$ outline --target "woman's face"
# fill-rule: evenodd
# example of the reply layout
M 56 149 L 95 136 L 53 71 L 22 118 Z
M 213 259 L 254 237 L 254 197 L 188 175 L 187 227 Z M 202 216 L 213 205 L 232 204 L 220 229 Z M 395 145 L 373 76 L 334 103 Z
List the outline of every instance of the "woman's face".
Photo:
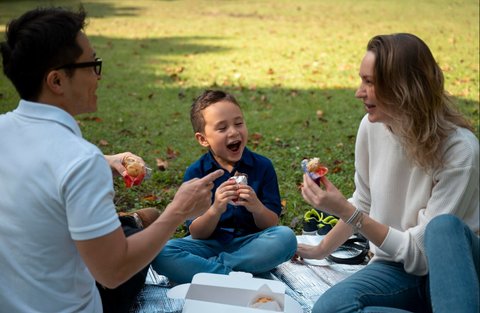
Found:
M 368 114 L 368 118 L 371 123 L 379 122 L 387 124 L 391 121 L 391 117 L 387 114 L 383 105 L 378 102 L 375 93 L 375 79 L 374 74 L 375 56 L 373 52 L 367 51 L 361 63 L 360 68 L 359 75 L 361 79 L 361 83 L 355 94 L 355 97 L 361 99 L 364 105 L 365 109 Z

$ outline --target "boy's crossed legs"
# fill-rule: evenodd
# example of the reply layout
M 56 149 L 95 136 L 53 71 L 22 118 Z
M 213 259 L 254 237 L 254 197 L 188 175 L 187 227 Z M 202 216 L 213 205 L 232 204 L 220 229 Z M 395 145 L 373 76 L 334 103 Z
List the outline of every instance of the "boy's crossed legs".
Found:
M 225 244 L 215 240 L 201 240 L 193 239 L 189 236 L 184 238 L 170 240 L 152 262 L 153 269 L 158 273 L 166 276 L 175 283 L 189 283 L 195 274 L 203 272 L 209 273 L 226 274 L 232 271 L 242 271 L 257 274 L 269 271 L 278 265 L 292 258 L 296 250 L 297 244 L 296 237 L 293 231 L 285 226 L 274 226 L 253 234 L 235 238 L 230 242 Z

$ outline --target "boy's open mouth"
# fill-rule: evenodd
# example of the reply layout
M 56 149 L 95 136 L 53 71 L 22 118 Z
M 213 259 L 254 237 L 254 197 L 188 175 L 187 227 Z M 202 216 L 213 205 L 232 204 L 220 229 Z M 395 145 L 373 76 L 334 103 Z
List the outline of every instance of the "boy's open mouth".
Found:
M 238 151 L 241 145 L 241 141 L 239 140 L 237 141 L 235 141 L 231 143 L 227 144 L 227 148 L 232 151 L 234 152 Z

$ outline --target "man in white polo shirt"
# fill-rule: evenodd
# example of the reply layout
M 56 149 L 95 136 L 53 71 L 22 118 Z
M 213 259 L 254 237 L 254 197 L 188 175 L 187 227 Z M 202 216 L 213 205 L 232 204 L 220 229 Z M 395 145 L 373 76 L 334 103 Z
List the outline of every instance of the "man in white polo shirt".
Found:
M 109 288 L 117 287 L 147 265 L 158 253 L 176 229 L 186 218 L 201 214 L 198 209 L 210 202 L 212 183 L 222 172 L 216 172 L 202 179 L 192 180 L 181 185 L 173 200 L 164 210 L 163 214 L 146 229 L 126 238 L 120 226 L 113 202 L 114 193 L 110 163 L 118 172 L 121 155 L 105 157 L 97 147 L 83 139 L 73 115 L 95 111 L 97 100 L 96 91 L 101 72 L 102 60 L 98 58 L 83 30 L 85 23 L 85 12 L 69 12 L 59 8 L 33 9 L 9 23 L 6 34 L 6 41 L 1 43 L 1 49 L 4 73 L 12 82 L 22 99 L 15 110 L 0 116 L 0 145 L 2 152 L 0 167 L 0 262 L 2 270 L 0 277 L 0 296 L 1 310 L 7 312 L 102 312 L 102 305 L 94 280 Z

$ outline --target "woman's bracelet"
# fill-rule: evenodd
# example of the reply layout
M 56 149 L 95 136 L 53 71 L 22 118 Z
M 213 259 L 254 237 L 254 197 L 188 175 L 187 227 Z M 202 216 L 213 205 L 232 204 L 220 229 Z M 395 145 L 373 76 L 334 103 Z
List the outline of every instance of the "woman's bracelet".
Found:
M 353 222 L 358 216 L 361 212 L 358 208 L 356 208 L 354 213 L 352 215 L 346 222 L 346 224 L 352 225 Z
M 364 212 L 361 212 L 357 220 L 355 221 L 354 226 L 354 233 L 359 233 L 363 225 L 362 222 L 363 222 L 364 214 L 365 216 Z
M 364 214 L 360 209 L 356 208 L 355 212 L 352 215 L 346 222 L 346 224 L 350 225 L 353 227 L 354 233 L 358 233 L 361 228 L 362 228 L 363 224 L 362 224 L 364 216 Z

